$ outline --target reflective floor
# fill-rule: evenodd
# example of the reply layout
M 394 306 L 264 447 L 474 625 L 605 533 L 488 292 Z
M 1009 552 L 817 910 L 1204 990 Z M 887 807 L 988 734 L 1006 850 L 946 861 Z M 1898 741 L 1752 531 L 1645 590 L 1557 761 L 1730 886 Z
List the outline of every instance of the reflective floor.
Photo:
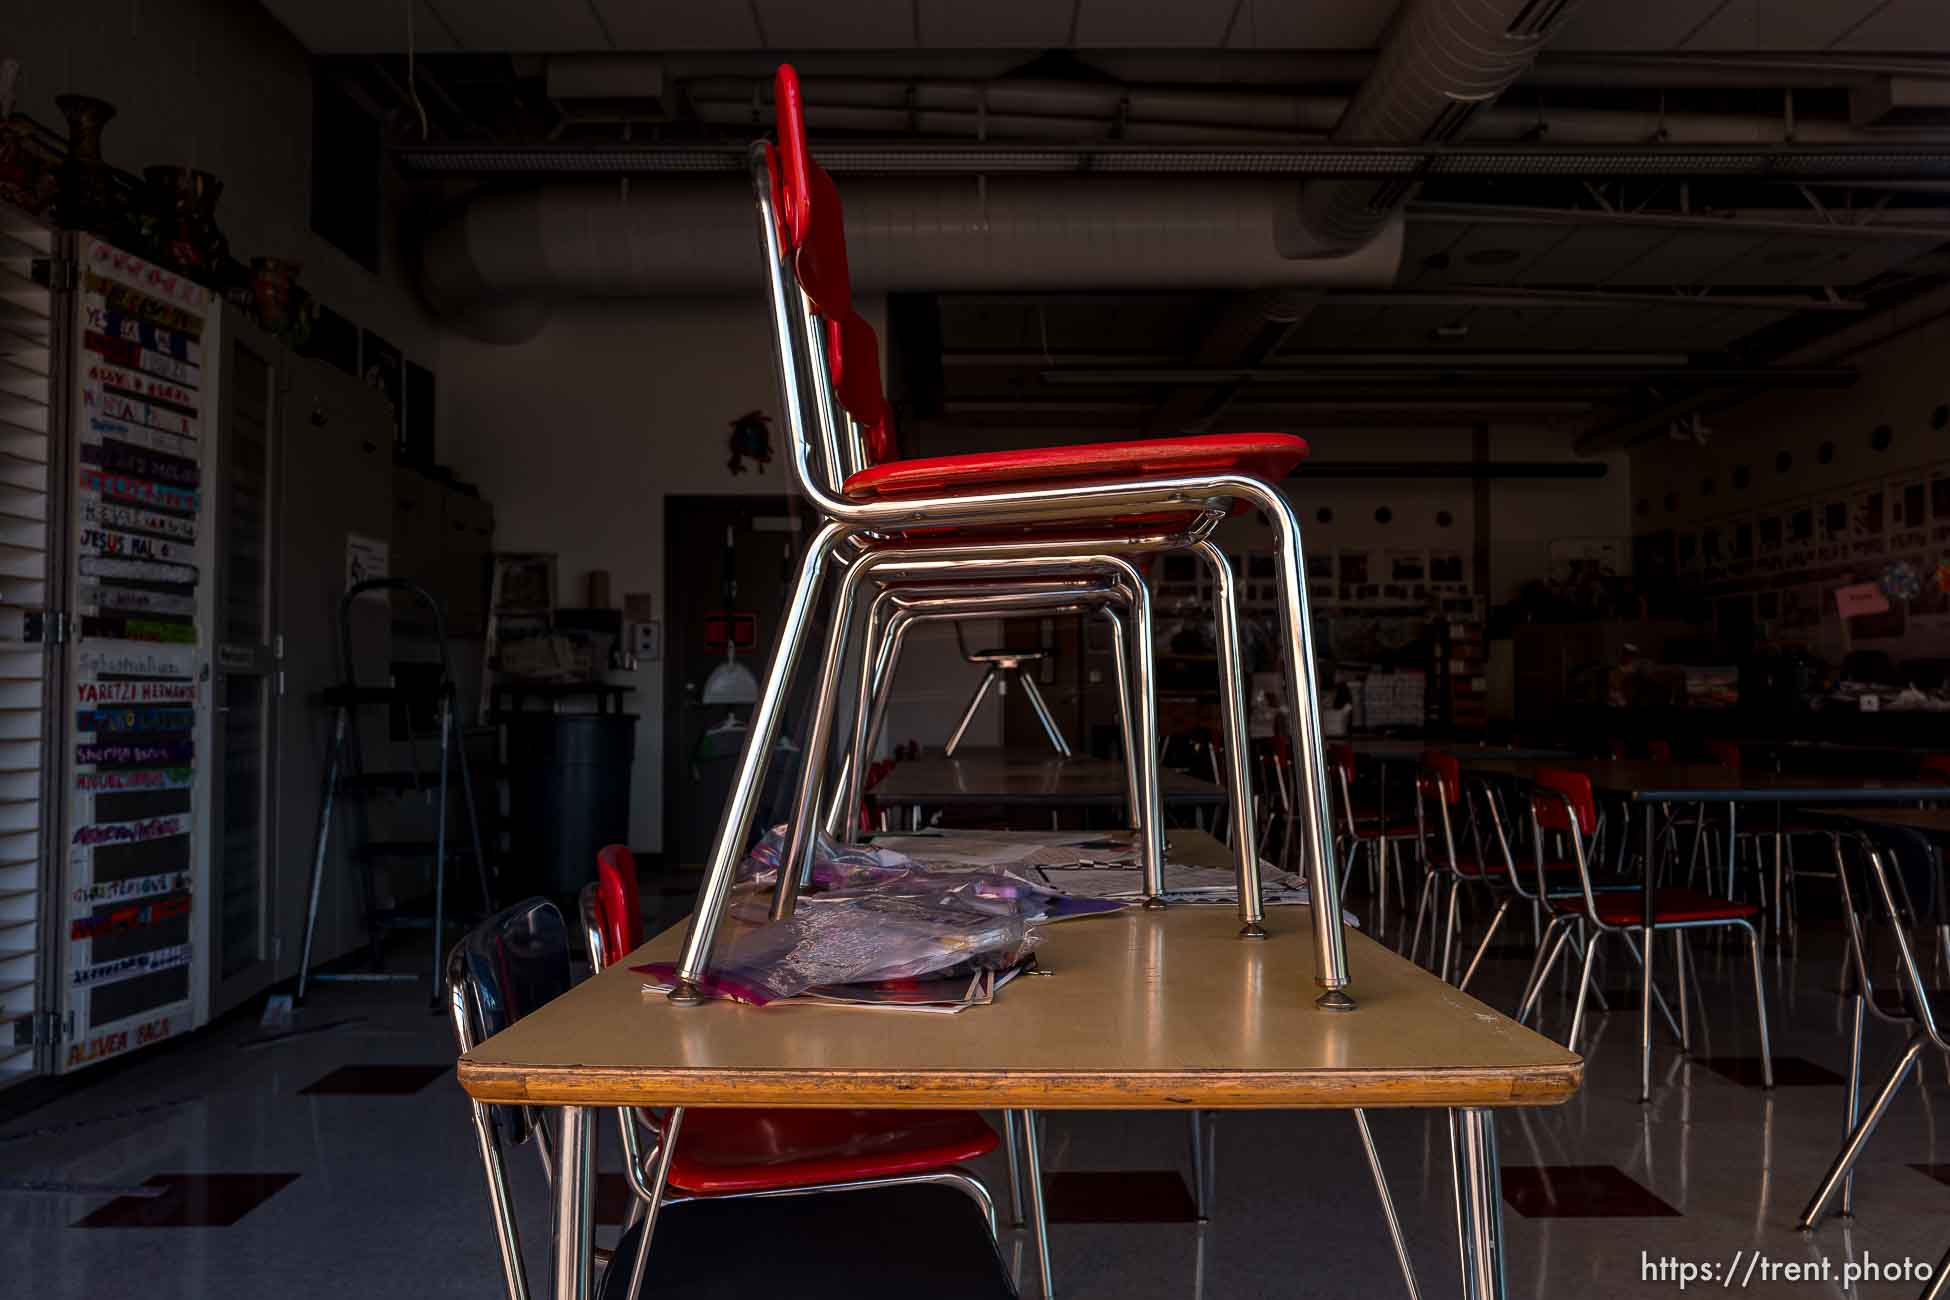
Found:
M 482 1184 L 444 1021 L 425 1012 L 424 986 L 325 986 L 290 1028 L 275 1031 L 236 1021 L 0 1126 L 0 1295 L 49 1298 L 500 1296 L 501 1284 Z M 1857 1182 L 1856 1213 L 1804 1236 L 1792 1226 L 1841 1138 L 1846 1044 L 1834 935 L 1807 934 L 1794 955 L 1769 950 L 1766 967 L 1779 1086 L 1770 1094 L 1757 1087 L 1757 1045 L 1743 951 L 1700 939 L 1696 1058 L 1685 1059 L 1660 1035 L 1651 1105 L 1637 1102 L 1637 1021 L 1631 971 L 1614 964 L 1600 980 L 1620 1012 L 1596 1017 L 1588 1034 L 1589 1082 L 1580 1097 L 1553 1112 L 1506 1112 L 1500 1124 L 1511 1295 L 1595 1298 L 1679 1294 L 1679 1265 L 1713 1265 L 1713 1286 L 1775 1296 L 1917 1296 L 1920 1280 L 1842 1287 L 1845 1266 L 1934 1267 L 1950 1244 L 1950 1094 L 1941 1057 L 1926 1058 L 1925 1087 L 1910 1081 L 1870 1146 Z M 1187 1125 L 1181 1115 L 1053 1115 L 1047 1125 L 1057 1289 L 1071 1297 L 1405 1295 L 1352 1124 L 1345 1114 L 1225 1114 L 1216 1123 L 1216 1196 L 1209 1225 L 1189 1222 Z M 1458 1294 L 1446 1134 L 1441 1115 L 1389 1111 L 1372 1116 L 1426 1297 Z M 546 1295 L 547 1204 L 535 1160 L 515 1152 L 516 1195 L 539 1294 Z M 1497 948 L 1471 991 L 1508 1010 L 1530 956 L 1521 934 Z M 1867 1051 L 1872 1086 L 1901 1046 L 1894 1030 L 1873 1026 Z M 1035 1292 L 1033 1265 L 1017 1233 L 1004 1246 L 1027 1295 Z M 1567 987 L 1546 999 L 1544 1028 L 1561 1035 L 1569 1017 Z M 607 1221 L 617 1222 L 627 1200 L 616 1178 L 606 1180 Z M 1007 1181 L 999 1160 L 980 1171 L 1005 1202 Z M 1808 1266 L 1817 1280 L 1790 1281 L 1786 1266 Z M 605 1141 L 604 1167 L 615 1169 L 615 1142 Z

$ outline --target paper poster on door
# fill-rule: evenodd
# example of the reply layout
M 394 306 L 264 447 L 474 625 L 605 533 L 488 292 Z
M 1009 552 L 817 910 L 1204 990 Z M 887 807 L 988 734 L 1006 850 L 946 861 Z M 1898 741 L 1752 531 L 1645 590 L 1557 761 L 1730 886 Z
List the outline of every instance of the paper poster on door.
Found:
M 389 577 L 389 545 L 387 540 L 369 538 L 355 534 L 346 534 L 346 584 L 347 590 L 361 582 Z M 388 599 L 384 590 L 367 592 L 360 598 L 382 601 Z

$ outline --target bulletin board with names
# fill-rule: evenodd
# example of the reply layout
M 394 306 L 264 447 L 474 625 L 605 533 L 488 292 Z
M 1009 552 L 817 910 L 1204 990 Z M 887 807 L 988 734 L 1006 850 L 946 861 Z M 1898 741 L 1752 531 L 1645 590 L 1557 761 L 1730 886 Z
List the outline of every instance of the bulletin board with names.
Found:
M 183 1032 L 195 1023 L 205 994 L 197 950 L 205 901 L 200 876 L 208 779 L 198 763 L 208 721 L 201 642 L 209 565 L 205 502 L 218 305 L 210 289 L 97 239 L 79 240 L 74 349 L 71 615 L 66 680 L 65 945 L 60 980 L 70 1020 L 54 1064 L 61 1072 L 89 1066 Z

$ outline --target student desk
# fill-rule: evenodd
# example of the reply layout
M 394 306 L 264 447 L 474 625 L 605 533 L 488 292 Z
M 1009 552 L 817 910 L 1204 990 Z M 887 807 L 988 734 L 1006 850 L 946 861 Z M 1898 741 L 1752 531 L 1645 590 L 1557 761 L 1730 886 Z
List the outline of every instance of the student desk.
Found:
M 1349 932 L 1350 960 L 1361 971 L 1362 1002 L 1352 1014 L 1314 1008 L 1311 926 L 1281 924 L 1265 942 L 1239 942 L 1231 908 L 1173 907 L 1048 926 L 1038 956 L 1051 977 L 1017 979 L 990 1005 L 953 1016 L 909 1016 L 810 1006 L 757 1009 L 719 1002 L 685 1009 L 644 993 L 629 965 L 676 957 L 681 925 L 465 1055 L 457 1068 L 462 1087 L 481 1101 L 562 1107 L 556 1180 L 556 1298 L 590 1300 L 595 1109 L 625 1106 L 789 1106 L 1023 1109 L 1245 1109 L 1448 1108 L 1465 1300 L 1502 1300 L 1505 1294 L 1499 1176 L 1493 1117 L 1496 1108 L 1560 1104 L 1581 1085 L 1583 1060 L 1357 933 Z

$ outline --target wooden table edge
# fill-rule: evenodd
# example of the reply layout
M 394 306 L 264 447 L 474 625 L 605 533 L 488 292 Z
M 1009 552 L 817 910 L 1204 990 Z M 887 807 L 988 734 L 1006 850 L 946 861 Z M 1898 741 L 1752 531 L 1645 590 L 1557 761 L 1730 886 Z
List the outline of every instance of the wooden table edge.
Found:
M 457 1067 L 458 1082 L 473 1099 L 493 1103 L 611 1107 L 627 1105 L 754 1106 L 816 1109 L 862 1107 L 1006 1109 L 1194 1109 L 1500 1108 L 1556 1106 L 1570 1099 L 1582 1085 L 1584 1060 L 1518 1069 L 1443 1068 L 1335 1069 L 1297 1077 L 1293 1071 L 1198 1071 L 1121 1074 L 1058 1072 L 928 1072 L 891 1083 L 882 1073 L 786 1069 L 725 1071 L 604 1067 L 539 1068 L 472 1062 L 463 1056 Z

